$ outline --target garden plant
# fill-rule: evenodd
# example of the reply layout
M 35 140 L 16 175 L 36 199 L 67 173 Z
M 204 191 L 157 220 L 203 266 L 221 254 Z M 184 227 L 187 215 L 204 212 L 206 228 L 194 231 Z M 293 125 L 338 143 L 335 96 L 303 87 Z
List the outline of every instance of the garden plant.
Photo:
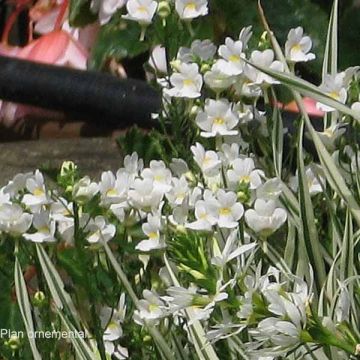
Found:
M 0 357 L 4 359 L 81 359 L 251 360 L 296 359 L 339 360 L 360 358 L 360 148 L 359 67 L 338 70 L 338 1 L 334 0 L 323 54 L 319 53 L 305 29 L 294 23 L 284 42 L 277 41 L 259 1 L 258 14 L 263 28 L 260 34 L 253 34 L 252 24 L 245 24 L 238 36 L 221 39 L 210 29 L 216 15 L 207 0 L 179 0 L 171 1 L 135 0 L 122 1 L 94 0 L 89 4 L 81 2 L 69 12 L 70 19 L 113 24 L 99 36 L 104 45 L 112 31 L 131 42 L 132 55 L 151 48 L 149 60 L 145 66 L 149 83 L 157 89 L 162 98 L 162 107 L 153 118 L 158 127 L 147 134 L 133 127 L 119 141 L 126 155 L 117 172 L 105 171 L 97 181 L 82 173 L 70 159 L 55 173 L 36 169 L 31 173 L 18 174 L 0 190 Z M 321 85 L 316 85 L 301 78 L 298 66 L 322 58 Z M 290 121 L 283 116 L 285 110 L 294 114 Z M 96 61 L 106 61 L 101 55 Z

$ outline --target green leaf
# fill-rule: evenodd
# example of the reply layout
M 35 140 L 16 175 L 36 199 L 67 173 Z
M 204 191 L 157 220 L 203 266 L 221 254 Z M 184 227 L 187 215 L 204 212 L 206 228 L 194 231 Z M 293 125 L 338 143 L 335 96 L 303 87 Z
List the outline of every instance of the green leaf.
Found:
M 18 303 L 25 327 L 27 334 L 34 334 L 34 325 L 32 315 L 31 307 L 28 294 L 26 285 L 20 265 L 19 261 L 16 257 L 15 266 L 15 274 L 14 272 L 16 294 Z M 30 345 L 34 360 L 42 360 L 41 356 L 36 346 L 35 338 L 32 336 L 28 336 L 28 340 Z
M 102 27 L 99 34 L 96 42 L 93 48 L 89 65 L 90 69 L 102 69 L 108 60 L 112 58 L 119 60 L 126 58 L 132 58 L 145 52 L 149 49 L 149 45 L 145 42 L 140 41 L 141 28 L 135 21 L 129 21 L 119 20 L 115 18 L 114 20 Z
M 87 0 L 70 0 L 69 13 L 69 22 L 72 27 L 83 27 L 96 21 L 98 16 L 90 10 L 91 1 Z

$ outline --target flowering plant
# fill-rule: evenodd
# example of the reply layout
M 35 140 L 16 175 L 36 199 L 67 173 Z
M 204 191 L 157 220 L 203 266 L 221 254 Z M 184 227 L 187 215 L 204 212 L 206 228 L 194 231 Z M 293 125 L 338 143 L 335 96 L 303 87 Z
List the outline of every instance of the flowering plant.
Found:
M 360 353 L 359 315 L 359 264 L 358 259 L 360 215 L 359 174 L 359 113 L 358 67 L 337 73 L 337 1 L 334 1 L 323 65 L 323 83 L 318 87 L 296 76 L 296 64 L 315 59 L 312 42 L 301 27 L 291 29 L 285 44 L 281 46 L 270 29 L 260 5 L 259 10 L 266 33 L 255 50 L 250 45 L 252 27 L 245 27 L 236 39 L 228 37 L 219 47 L 209 40 L 194 39 L 190 47 L 181 47 L 174 52 L 170 43 L 155 48 L 148 63 L 153 82 L 162 92 L 163 106 L 159 114 L 154 114 L 162 130 L 145 136 L 145 161 L 135 152 L 125 156 L 123 166 L 116 173 L 105 171 L 98 182 L 82 176 L 74 163 L 65 162 L 57 176 L 46 182 L 40 171 L 15 176 L 0 192 L 0 278 L 3 285 L 2 299 L 15 299 L 0 314 L 5 320 L 0 324 L 12 330 L 7 338 L 0 339 L 0 352 L 4 358 L 149 359 L 355 359 Z M 193 33 L 190 22 L 209 13 L 208 1 L 176 0 L 174 4 L 164 1 L 127 0 L 125 19 L 141 24 L 143 38 L 159 16 L 163 27 L 175 15 Z M 295 102 L 285 107 L 297 111 L 298 119 L 284 127 L 283 108 L 278 99 L 285 88 Z M 122 5 L 105 2 L 94 2 L 102 23 L 108 21 L 110 14 Z M 63 339 L 30 337 L 35 331 L 53 331 L 84 334 Z M 123 140 L 126 148 L 135 147 L 136 131 L 131 131 Z M 316 131 L 309 115 L 316 115 L 321 128 Z M 28 336 L 23 339 L 14 331 L 25 330 Z

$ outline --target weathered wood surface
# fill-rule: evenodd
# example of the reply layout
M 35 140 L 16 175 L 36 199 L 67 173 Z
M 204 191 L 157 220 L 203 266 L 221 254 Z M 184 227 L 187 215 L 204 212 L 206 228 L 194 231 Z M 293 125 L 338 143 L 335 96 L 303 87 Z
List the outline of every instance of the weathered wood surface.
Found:
M 78 138 L 76 139 L 60 139 L 29 141 L 25 141 L 10 143 L 0 143 L 0 186 L 5 185 L 15 174 L 23 172 L 32 171 L 42 166 L 56 167 L 66 160 L 72 160 L 77 164 L 82 173 L 98 179 L 102 171 L 107 170 L 116 170 L 122 165 L 122 158 L 114 140 L 110 138 Z

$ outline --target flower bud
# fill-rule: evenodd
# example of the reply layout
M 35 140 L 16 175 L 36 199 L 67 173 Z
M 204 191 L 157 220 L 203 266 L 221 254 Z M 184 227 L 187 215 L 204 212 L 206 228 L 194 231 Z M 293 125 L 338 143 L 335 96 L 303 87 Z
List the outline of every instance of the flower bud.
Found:
M 44 293 L 42 291 L 38 291 L 34 294 L 33 301 L 33 305 L 36 307 L 40 307 L 44 305 L 46 301 L 46 297 Z
M 21 346 L 21 341 L 19 337 L 15 335 L 11 335 L 9 339 L 5 342 L 5 346 L 9 348 L 13 351 L 14 351 L 18 350 Z
M 209 64 L 205 63 L 201 65 L 200 71 L 203 75 L 204 74 L 207 72 L 211 70 L 211 66 Z
M 71 161 L 64 161 L 61 167 L 60 174 L 60 176 L 67 176 L 70 174 L 68 173 L 73 173 L 77 170 L 77 166 Z
M 171 11 L 170 5 L 168 1 L 160 1 L 158 7 L 157 11 L 160 18 L 164 19 L 168 17 L 170 15 Z
M 180 69 L 181 61 L 176 59 L 177 60 L 174 60 L 170 62 L 171 68 L 175 71 L 179 71 Z

